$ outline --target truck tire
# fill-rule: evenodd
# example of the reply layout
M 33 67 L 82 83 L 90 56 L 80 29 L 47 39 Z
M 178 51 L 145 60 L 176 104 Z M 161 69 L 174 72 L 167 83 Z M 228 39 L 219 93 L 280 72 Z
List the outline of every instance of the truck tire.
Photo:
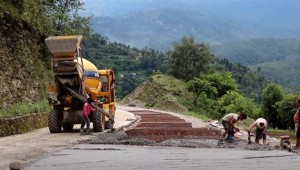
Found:
M 105 129 L 112 129 L 113 127 L 112 123 L 110 122 L 112 121 L 105 121 Z
M 93 126 L 94 132 L 103 132 L 105 127 L 105 125 L 102 119 L 102 115 L 100 111 L 97 111 L 93 113 Z
M 59 111 L 57 110 L 51 110 L 53 111 L 49 112 L 48 117 L 48 126 L 50 133 L 60 133 L 61 131 L 61 123 L 59 119 Z
M 74 124 L 70 123 L 63 123 L 63 125 L 62 125 L 64 130 L 67 131 L 72 131 L 72 130 L 74 126 Z

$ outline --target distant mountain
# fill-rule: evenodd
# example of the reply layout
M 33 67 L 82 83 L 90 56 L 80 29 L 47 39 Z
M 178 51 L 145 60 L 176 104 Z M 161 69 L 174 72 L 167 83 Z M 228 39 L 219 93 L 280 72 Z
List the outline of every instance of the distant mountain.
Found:
M 89 0 L 83 0 L 86 4 L 86 9 L 82 14 L 89 15 L 93 15 L 92 24 L 92 29 L 96 32 L 109 37 L 113 41 L 117 41 L 139 47 L 149 47 L 161 49 L 167 49 L 171 47 L 172 42 L 177 41 L 183 36 L 194 36 L 197 41 L 206 42 L 213 44 L 220 44 L 225 42 L 244 40 L 255 38 L 300 38 L 300 23 L 298 19 L 300 15 L 300 1 L 290 0 L 216 0 L 166 0 L 162 1 L 156 0 L 101 0 L 97 1 Z
M 81 14 L 88 15 L 94 15 L 91 21 L 94 32 L 107 36 L 109 40 L 123 43 L 140 48 L 148 47 L 163 50 L 168 50 L 172 47 L 172 43 L 179 40 L 184 36 L 192 36 L 198 42 L 203 42 L 208 43 L 216 54 L 221 58 L 227 58 L 233 62 L 238 62 L 246 65 L 250 67 L 254 70 L 260 70 L 266 77 L 279 83 L 289 88 L 297 90 L 300 79 L 297 68 L 300 54 L 299 50 L 300 30 L 300 1 L 292 0 L 162 0 L 83 0 L 86 4 L 86 10 Z
M 122 42 L 131 45 L 142 48 L 147 46 L 148 47 L 164 50 L 169 49 L 174 41 L 179 41 L 184 36 L 191 36 L 200 41 L 205 42 L 209 42 L 213 44 L 218 44 L 221 42 L 229 42 L 238 39 L 248 39 L 257 34 L 259 34 L 244 27 L 225 19 L 221 20 L 213 16 L 201 15 L 197 15 L 200 13 L 192 12 L 187 13 L 183 11 L 171 9 L 158 9 L 132 13 L 124 16 L 115 18 L 111 17 L 97 17 L 92 20 L 92 27 L 95 32 L 107 36 L 112 41 Z

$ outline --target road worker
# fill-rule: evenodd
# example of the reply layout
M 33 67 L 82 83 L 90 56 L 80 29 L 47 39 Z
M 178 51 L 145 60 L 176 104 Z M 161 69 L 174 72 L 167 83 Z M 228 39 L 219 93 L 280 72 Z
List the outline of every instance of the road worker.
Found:
M 230 114 L 226 114 L 222 119 L 222 124 L 224 128 L 225 131 L 224 132 L 222 135 L 222 140 L 224 140 L 230 143 L 231 142 L 234 134 L 234 130 L 235 131 L 239 132 L 240 131 L 238 127 L 235 127 L 235 123 L 240 120 L 241 121 L 245 120 L 247 117 L 248 116 L 244 113 L 239 114 L 233 113 L 228 113 Z M 227 137 L 225 136 L 227 135 Z M 226 140 L 225 138 L 226 137 Z
M 295 113 L 293 118 L 294 120 L 295 126 L 295 130 L 296 142 L 295 149 L 299 149 L 300 147 L 300 132 L 299 125 L 300 121 L 299 123 L 300 109 L 300 100 L 298 100 L 296 104 L 297 108 L 297 109 Z
M 255 140 L 256 143 L 259 143 L 260 139 L 263 139 L 263 144 L 266 144 L 266 134 L 268 126 L 268 123 L 266 119 L 262 118 L 258 118 L 253 124 L 251 124 L 247 130 L 247 131 L 251 132 L 252 131 L 254 127 L 256 127 Z

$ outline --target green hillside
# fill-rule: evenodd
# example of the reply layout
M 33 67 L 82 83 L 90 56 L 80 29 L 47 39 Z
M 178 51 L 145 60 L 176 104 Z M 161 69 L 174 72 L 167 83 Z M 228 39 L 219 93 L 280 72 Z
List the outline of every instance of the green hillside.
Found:
M 120 43 L 111 43 L 104 37 L 98 34 L 95 34 L 90 37 L 85 39 L 82 45 L 82 55 L 96 65 L 98 69 L 112 69 L 116 72 L 117 88 L 117 97 L 121 99 L 132 91 L 147 79 L 147 77 L 157 70 L 163 73 L 167 73 L 166 57 L 167 57 L 165 53 L 151 49 L 146 48 L 140 49 L 133 47 Z
M 300 39 L 285 39 L 279 40 L 271 39 L 259 39 L 253 40 L 217 45 L 211 47 L 212 52 L 219 57 L 226 58 L 234 63 L 240 63 L 249 67 L 254 71 L 258 71 L 262 73 L 265 77 L 282 85 L 287 88 L 294 90 L 299 90 L 300 76 L 298 73 L 298 65 L 300 57 L 300 48 L 299 50 L 300 43 Z
M 92 14 L 91 26 L 95 32 L 107 37 L 112 41 L 123 43 L 135 47 L 142 48 L 147 47 L 162 50 L 170 50 L 172 47 L 172 43 L 177 42 L 184 36 L 191 36 L 198 42 L 202 42 L 209 43 L 215 54 L 221 58 L 226 58 L 235 63 L 240 63 L 249 67 L 254 71 L 261 72 L 268 80 L 278 82 L 285 87 L 292 90 L 298 90 L 299 78 L 297 74 L 296 65 L 299 54 L 299 31 L 300 26 L 296 16 L 299 16 L 299 2 L 291 0 L 284 1 L 278 0 L 267 0 L 263 1 L 255 0 L 248 0 L 242 1 L 230 0 L 226 1 L 218 0 L 213 1 L 207 0 L 202 1 L 192 0 L 168 0 L 158 3 L 152 0 L 147 0 L 142 2 L 137 0 L 130 1 L 126 0 L 120 0 L 117 4 L 107 0 L 96 1 L 88 0 L 84 0 L 86 3 L 86 13 Z
M 213 100 L 206 98 L 203 95 L 201 99 L 198 100 L 202 102 L 197 106 L 194 105 L 193 98 L 193 93 L 187 90 L 187 82 L 177 79 L 172 76 L 165 75 L 161 74 L 157 74 L 149 77 L 144 83 L 124 98 L 118 103 L 131 106 L 138 107 L 144 107 L 150 109 L 155 109 L 168 111 L 178 113 L 195 117 L 202 119 L 220 119 L 223 113 L 219 110 L 222 108 L 229 107 L 234 110 L 231 105 L 237 105 L 233 103 L 238 102 L 240 106 L 236 106 L 240 108 L 248 109 L 247 115 L 251 117 L 255 116 L 255 111 L 256 107 L 252 101 L 247 99 L 235 99 L 224 103 L 224 98 L 217 99 Z M 224 95 L 230 98 L 231 94 Z
M 192 105 L 192 95 L 185 87 L 185 82 L 174 78 L 175 77 L 159 74 L 151 77 L 147 80 L 140 86 L 133 91 L 123 99 L 121 100 L 120 104 L 129 104 L 137 100 L 143 102 L 146 108 L 152 108 L 176 112 L 178 113 L 187 112 Z
M 167 74 L 170 71 L 168 65 L 169 56 L 168 52 L 163 52 L 148 48 L 140 49 L 120 43 L 112 43 L 106 38 L 98 34 L 94 34 L 89 38 L 85 39 L 82 45 L 83 56 L 91 61 L 100 69 L 105 69 L 109 68 L 115 70 L 117 77 L 117 97 L 121 99 L 131 92 L 148 78 L 152 73 L 159 72 Z M 232 64 L 229 60 L 216 58 L 216 67 L 221 67 L 218 69 L 223 69 L 232 72 L 233 76 L 241 90 L 241 93 L 251 98 L 255 99 L 255 101 L 260 102 L 261 100 L 260 96 L 266 82 L 264 78 L 261 74 L 252 71 L 246 66 L 239 64 Z

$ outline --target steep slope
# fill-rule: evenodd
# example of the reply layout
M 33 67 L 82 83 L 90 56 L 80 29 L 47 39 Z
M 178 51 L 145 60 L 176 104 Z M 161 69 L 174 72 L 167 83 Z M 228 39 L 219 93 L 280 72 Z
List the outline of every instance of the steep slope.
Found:
M 40 100 L 44 94 L 46 81 L 48 78 L 45 64 L 46 60 L 43 55 L 45 52 L 43 47 L 45 36 L 36 25 L 37 21 L 30 17 L 35 17 L 39 13 L 34 13 L 34 16 L 28 13 L 27 14 L 27 18 L 23 16 L 23 12 L 26 12 L 24 0 L 14 4 L 7 2 L 5 3 L 1 2 L 0 7 L 0 35 L 1 39 L 0 44 L 0 104 L 1 108 L 13 103 L 27 103 Z M 35 1 L 31 1 L 31 3 L 35 3 Z M 25 7 L 23 9 L 19 6 Z M 35 10 L 32 7 L 31 10 Z
M 179 80 L 167 75 L 158 74 L 151 77 L 141 85 L 123 99 L 120 104 L 130 105 L 134 105 L 136 103 L 141 103 L 147 108 L 153 108 L 161 110 L 171 111 L 179 113 L 188 111 L 188 108 L 184 107 L 189 105 L 192 97 L 190 93 L 184 88 L 184 83 Z

